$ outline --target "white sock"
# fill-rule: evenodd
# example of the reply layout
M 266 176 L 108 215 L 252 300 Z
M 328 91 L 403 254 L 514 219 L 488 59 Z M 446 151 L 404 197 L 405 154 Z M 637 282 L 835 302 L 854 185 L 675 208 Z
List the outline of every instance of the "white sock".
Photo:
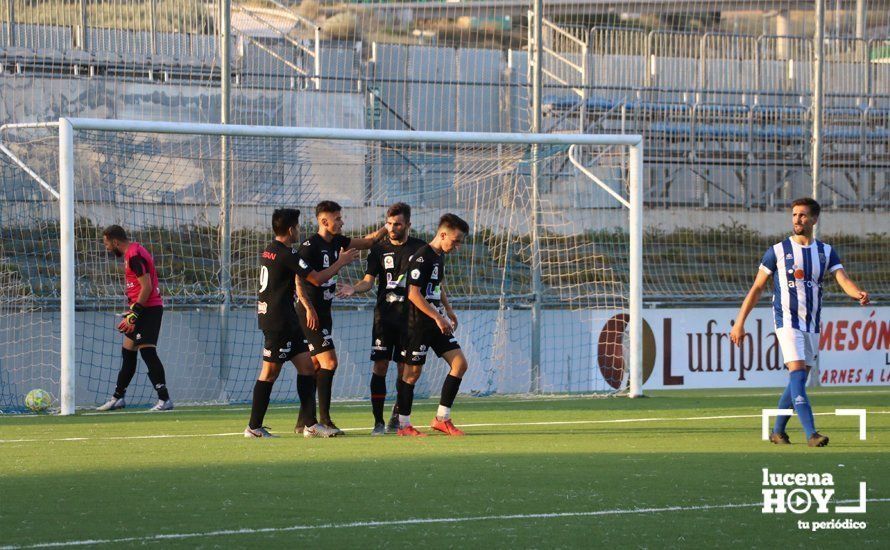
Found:
M 411 415 L 402 415 L 400 414 L 398 415 L 400 427 L 405 427 L 411 425 L 410 416 Z
M 450 419 L 450 414 L 451 408 L 442 405 L 438 405 L 437 417 L 443 420 L 447 420 Z

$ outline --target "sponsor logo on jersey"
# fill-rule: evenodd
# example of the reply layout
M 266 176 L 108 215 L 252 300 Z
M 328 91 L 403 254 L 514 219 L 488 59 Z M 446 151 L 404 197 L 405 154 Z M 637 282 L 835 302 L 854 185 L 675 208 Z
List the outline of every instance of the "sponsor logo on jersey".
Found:
M 389 289 L 394 288 L 395 286 L 392 275 L 392 273 L 386 273 L 386 288 Z
M 786 254 L 785 259 L 788 260 L 793 259 L 793 255 L 791 253 L 787 253 L 789 254 Z
M 424 261 L 423 257 L 421 256 L 422 257 L 418 257 L 417 260 L 418 263 L 423 263 Z
M 276 256 L 276 254 L 271 252 L 265 251 L 261 254 L 263 258 L 271 260 L 275 260 Z
M 441 292 L 440 285 L 433 286 L 433 283 L 428 283 L 427 287 L 426 296 L 425 296 L 428 300 L 432 299 L 433 300 L 441 300 Z
M 259 303 L 258 301 L 258 314 L 266 314 L 267 312 L 267 303 L 265 302 L 260 301 Z

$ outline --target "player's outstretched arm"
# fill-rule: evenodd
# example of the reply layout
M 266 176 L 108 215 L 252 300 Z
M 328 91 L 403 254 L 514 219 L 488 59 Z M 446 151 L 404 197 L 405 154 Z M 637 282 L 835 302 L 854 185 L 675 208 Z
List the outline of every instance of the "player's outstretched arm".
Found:
M 411 302 L 426 315 L 433 319 L 443 334 L 450 334 L 452 330 L 451 323 L 440 314 L 437 309 L 428 302 L 421 292 L 420 287 L 413 285 L 409 285 L 408 297 Z
M 447 298 L 446 293 L 444 287 L 441 291 L 441 300 L 442 304 L 445 309 L 447 316 L 451 322 L 453 329 L 456 330 L 458 325 L 458 320 L 455 313 L 452 308 Z
M 329 267 L 319 272 L 315 271 L 310 272 L 306 277 L 306 281 L 316 286 L 320 286 L 327 282 L 332 277 L 338 273 L 341 269 L 358 258 L 358 250 L 352 247 L 347 250 L 341 249 L 337 260 Z
M 374 275 L 366 274 L 363 279 L 351 285 L 347 284 L 343 284 L 338 290 L 336 296 L 340 298 L 346 298 L 358 293 L 362 293 L 366 292 L 372 288 L 376 278 Z
M 730 333 L 730 340 L 739 347 L 745 335 L 744 325 L 747 317 L 760 299 L 771 274 L 763 270 L 759 270 L 754 282 L 743 302 L 734 324 Z
M 384 226 L 373 232 L 368 234 L 361 238 L 352 238 L 349 243 L 350 248 L 354 248 L 360 250 L 365 250 L 371 248 L 372 245 L 386 236 L 388 232 L 385 226 Z
M 841 268 L 835 271 L 835 276 L 839 286 L 843 289 L 846 294 L 864 306 L 869 304 L 870 300 L 868 292 L 861 290 L 855 282 L 845 273 L 845 269 Z

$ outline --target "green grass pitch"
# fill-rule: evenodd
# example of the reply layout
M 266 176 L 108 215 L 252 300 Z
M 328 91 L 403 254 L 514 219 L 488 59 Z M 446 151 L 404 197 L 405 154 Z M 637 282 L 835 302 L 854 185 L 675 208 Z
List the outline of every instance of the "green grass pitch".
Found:
M 101 415 L 0 417 L 0 547 L 79 542 L 85 546 L 226 547 L 489 547 L 493 548 L 630 546 L 635 547 L 887 547 L 890 539 L 890 388 L 810 390 L 819 430 L 832 438 L 829 448 L 807 448 L 796 417 L 789 423 L 790 447 L 778 447 L 760 440 L 760 409 L 775 407 L 779 389 L 652 392 L 651 398 L 460 399 L 454 407 L 455 421 L 469 433 L 463 439 L 435 435 L 421 439 L 369 436 L 369 403 L 335 403 L 334 418 L 349 435 L 331 440 L 307 440 L 292 435 L 295 405 L 272 405 L 266 423 L 281 439 L 249 440 L 241 436 L 248 414 L 247 407 L 183 408 L 167 413 L 143 414 L 129 410 Z M 868 482 L 866 514 L 761 514 L 762 468 L 775 472 L 831 472 L 839 499 L 857 499 L 860 480 Z M 830 530 L 814 532 L 798 529 L 798 520 L 817 521 L 833 518 L 866 521 L 865 530 Z M 859 441 L 858 418 L 833 416 L 834 408 L 867 408 L 867 440 Z M 432 401 L 418 403 L 412 416 L 416 425 L 427 425 L 436 407 Z

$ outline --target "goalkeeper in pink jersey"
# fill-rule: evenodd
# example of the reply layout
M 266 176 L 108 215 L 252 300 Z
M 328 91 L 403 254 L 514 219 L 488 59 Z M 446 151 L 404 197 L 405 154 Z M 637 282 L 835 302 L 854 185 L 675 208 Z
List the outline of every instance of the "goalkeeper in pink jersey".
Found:
M 124 229 L 118 225 L 110 225 L 103 231 L 103 242 L 107 251 L 124 260 L 125 282 L 125 292 L 129 308 L 123 315 L 117 328 L 124 336 L 122 348 L 122 362 L 113 396 L 96 410 L 105 411 L 125 408 L 125 392 L 136 371 L 139 353 L 148 367 L 148 376 L 158 396 L 158 402 L 149 410 L 164 411 L 174 409 L 166 386 L 165 371 L 156 349 L 163 315 L 163 301 L 160 294 L 157 274 L 152 256 L 144 247 L 135 242 L 130 242 Z

